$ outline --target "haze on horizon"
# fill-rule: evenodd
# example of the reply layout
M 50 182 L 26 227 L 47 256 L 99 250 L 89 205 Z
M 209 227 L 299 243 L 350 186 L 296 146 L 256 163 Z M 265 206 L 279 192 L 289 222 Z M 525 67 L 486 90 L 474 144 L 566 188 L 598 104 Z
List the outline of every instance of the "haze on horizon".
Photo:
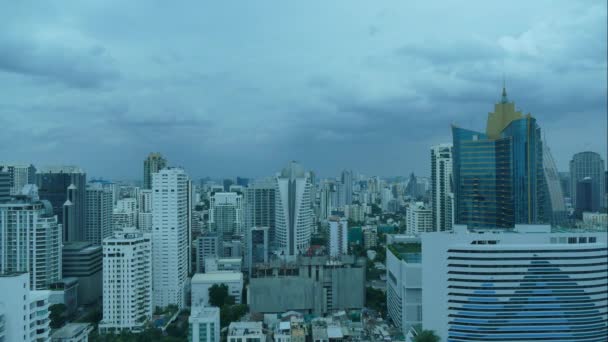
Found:
M 518 109 L 536 117 L 561 171 L 566 171 L 572 154 L 587 150 L 600 153 L 606 161 L 607 121 L 607 10 L 605 1 L 538 1 L 450 1 L 408 2 L 308 1 L 297 3 L 274 1 L 236 2 L 126 2 L 122 1 L 50 2 L 8 1 L 0 15 L 0 120 L 0 160 L 32 162 L 36 165 L 75 164 L 86 170 L 89 176 L 116 179 L 140 179 L 144 157 L 151 151 L 160 151 L 172 165 L 182 165 L 193 178 L 242 176 L 259 177 L 272 175 L 293 159 L 322 176 L 333 176 L 346 167 L 368 175 L 389 176 L 430 173 L 429 146 L 452 141 L 450 125 L 483 130 L 488 114 L 499 99 L 504 74 L 508 95 Z

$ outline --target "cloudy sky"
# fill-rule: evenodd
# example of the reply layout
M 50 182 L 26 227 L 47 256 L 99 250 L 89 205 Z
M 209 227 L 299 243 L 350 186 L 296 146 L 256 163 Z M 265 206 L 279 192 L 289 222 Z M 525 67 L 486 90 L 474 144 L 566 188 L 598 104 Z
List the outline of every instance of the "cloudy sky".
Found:
M 343 168 L 351 168 L 368 175 L 428 174 L 430 145 L 451 141 L 450 124 L 481 130 L 500 93 L 504 73 L 509 96 L 523 112 L 530 112 L 538 119 L 560 169 L 566 170 L 571 154 L 588 149 L 606 155 L 607 52 L 606 1 L 264 1 L 13 1 L 0 4 L 0 159 L 32 162 L 37 165 L 76 164 L 86 169 L 89 175 L 117 179 L 141 178 L 143 160 L 149 151 L 161 151 L 173 165 L 183 165 L 191 176 L 266 176 L 278 171 L 288 160 L 295 159 L 324 176 L 335 175 Z

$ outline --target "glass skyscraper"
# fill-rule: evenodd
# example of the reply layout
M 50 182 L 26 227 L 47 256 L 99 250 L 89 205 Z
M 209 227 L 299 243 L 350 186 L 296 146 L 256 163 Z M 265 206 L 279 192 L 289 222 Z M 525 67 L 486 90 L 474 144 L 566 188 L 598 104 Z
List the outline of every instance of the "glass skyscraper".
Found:
M 535 120 L 530 114 L 524 115 L 515 109 L 515 104 L 508 101 L 504 87 L 501 102 L 495 105 L 495 111 L 489 114 L 485 133 L 465 129 L 453 126 L 453 168 L 455 203 L 455 223 L 468 225 L 472 227 L 512 227 L 516 224 L 527 224 L 544 222 L 544 202 L 545 190 L 542 158 L 543 154 L 540 129 Z

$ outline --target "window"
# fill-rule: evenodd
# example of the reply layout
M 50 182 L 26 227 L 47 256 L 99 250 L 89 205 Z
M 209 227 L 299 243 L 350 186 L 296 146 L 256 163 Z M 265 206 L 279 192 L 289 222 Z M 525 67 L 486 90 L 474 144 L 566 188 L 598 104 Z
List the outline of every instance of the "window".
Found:
M 573 244 L 577 243 L 577 238 L 575 237 L 569 237 L 568 240 L 568 244 Z

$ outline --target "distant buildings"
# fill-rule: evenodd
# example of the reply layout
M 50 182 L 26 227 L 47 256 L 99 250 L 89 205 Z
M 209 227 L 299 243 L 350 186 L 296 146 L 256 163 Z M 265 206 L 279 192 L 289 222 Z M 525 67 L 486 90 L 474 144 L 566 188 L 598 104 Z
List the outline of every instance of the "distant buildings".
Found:
M 346 219 L 334 216 L 329 218 L 329 232 L 328 245 L 329 255 L 332 257 L 339 257 L 337 256 L 348 254 L 348 223 Z
M 36 174 L 36 184 L 38 188 L 40 199 L 47 200 L 51 203 L 54 214 L 58 216 L 58 223 L 62 224 L 63 228 L 63 241 L 80 241 L 85 238 L 86 208 L 86 173 L 80 168 L 73 166 L 55 166 L 39 169 Z
M 10 194 L 15 195 L 19 194 L 24 186 L 28 184 L 35 184 L 35 180 L 36 168 L 32 164 L 14 163 L 0 163 L 0 172 L 5 172 L 9 174 L 10 182 Z
M 215 271 L 217 272 L 202 273 L 198 273 L 193 276 L 191 282 L 191 294 L 192 306 L 200 305 L 209 306 L 209 289 L 214 285 L 220 285 L 225 284 L 228 288 L 228 294 L 234 298 L 236 304 L 240 304 L 241 302 L 243 286 L 244 282 L 242 273 L 234 271 Z
M 546 218 L 543 212 L 545 191 L 543 168 L 543 154 L 540 129 L 533 117 L 515 110 L 515 104 L 508 101 L 505 88 L 503 88 L 502 100 L 495 107 L 494 113 L 489 113 L 485 134 L 453 126 L 453 171 L 455 202 L 455 223 L 466 224 L 475 227 L 512 227 L 516 224 L 528 224 L 544 222 Z
M 152 174 L 153 174 L 158 172 L 167 166 L 167 160 L 159 153 L 150 153 L 144 161 L 143 189 L 152 189 Z
M 30 291 L 29 277 L 28 273 L 9 272 L 0 274 L 0 337 L 4 341 L 21 341 L 28 342 L 49 341 L 50 335 L 49 302 L 48 304 L 49 291 Z
M 344 196 L 344 205 L 348 205 L 352 204 L 353 200 L 353 172 L 349 170 L 343 170 L 341 176 L 341 182 L 343 186 Z
M 276 221 L 276 237 L 279 249 L 285 257 L 291 258 L 308 250 L 313 229 L 312 198 L 310 179 L 301 165 L 293 161 L 276 177 Z
M 570 172 L 572 200 L 574 208 L 579 212 L 586 211 L 599 211 L 606 207 L 604 194 L 605 190 L 605 169 L 604 162 L 598 153 L 588 151 L 575 154 L 570 162 Z M 584 190 L 579 191 L 579 182 L 589 183 L 589 185 L 584 185 L 580 187 L 589 187 L 588 193 Z
M 153 206 L 152 246 L 154 306 L 163 307 L 173 304 L 181 308 L 185 306 L 185 287 L 187 283 L 189 255 L 190 248 L 189 243 L 188 218 L 189 204 L 189 179 L 182 168 L 166 168 L 152 174 Z
M 202 306 L 197 305 L 192 307 L 190 315 L 188 320 L 189 324 L 189 336 L 188 341 L 195 342 L 220 342 L 220 311 L 218 307 Z
M 0 202 L 5 201 L 10 199 L 11 191 L 11 178 L 10 174 L 2 169 L 0 169 Z
M 245 235 L 251 227 L 268 227 L 269 241 L 269 245 L 272 245 L 275 240 L 275 217 L 276 185 L 274 179 L 267 179 L 251 183 L 244 191 L 244 207 L 243 211 L 245 226 L 244 224 Z
M 103 244 L 103 318 L 99 325 L 100 333 L 119 333 L 124 330 L 138 332 L 143 330 L 152 313 L 152 271 L 151 238 L 149 234 L 141 232 L 134 228 L 125 228 L 115 232 L 113 236 L 104 239 Z
M 219 234 L 215 233 L 210 233 L 206 232 L 199 236 L 196 241 L 196 272 L 200 273 L 204 272 L 205 260 L 208 258 L 217 258 L 223 256 L 223 243 L 222 239 Z
M 95 182 L 87 184 L 86 193 L 86 208 L 85 231 L 84 241 L 85 240 L 97 245 L 101 244 L 102 240 L 112 235 L 113 226 L 112 217 L 113 207 L 112 190 L 99 182 Z
M 243 208 L 242 197 L 240 194 L 233 192 L 217 192 L 212 195 L 210 200 L 209 221 L 210 230 L 220 235 L 224 241 L 230 241 L 236 236 L 241 235 L 243 224 Z
M 50 285 L 62 279 L 62 235 L 61 226 L 57 221 L 57 216 L 53 214 L 50 203 L 45 200 L 39 200 L 35 184 L 24 187 L 24 193 L 13 197 L 11 201 L 0 202 L 0 273 L 28 272 L 31 278 L 28 282 L 34 290 L 43 290 L 48 289 Z
M 432 210 L 426 207 L 423 202 L 413 202 L 408 205 L 406 216 L 406 227 L 408 234 L 417 235 L 421 233 L 430 232 L 436 231 L 436 227 L 433 225 L 432 214 Z
M 432 228 L 436 231 L 447 231 L 451 230 L 453 215 L 452 211 L 453 205 L 453 196 L 449 196 L 452 192 L 452 144 L 442 144 L 431 147 L 431 200 Z

